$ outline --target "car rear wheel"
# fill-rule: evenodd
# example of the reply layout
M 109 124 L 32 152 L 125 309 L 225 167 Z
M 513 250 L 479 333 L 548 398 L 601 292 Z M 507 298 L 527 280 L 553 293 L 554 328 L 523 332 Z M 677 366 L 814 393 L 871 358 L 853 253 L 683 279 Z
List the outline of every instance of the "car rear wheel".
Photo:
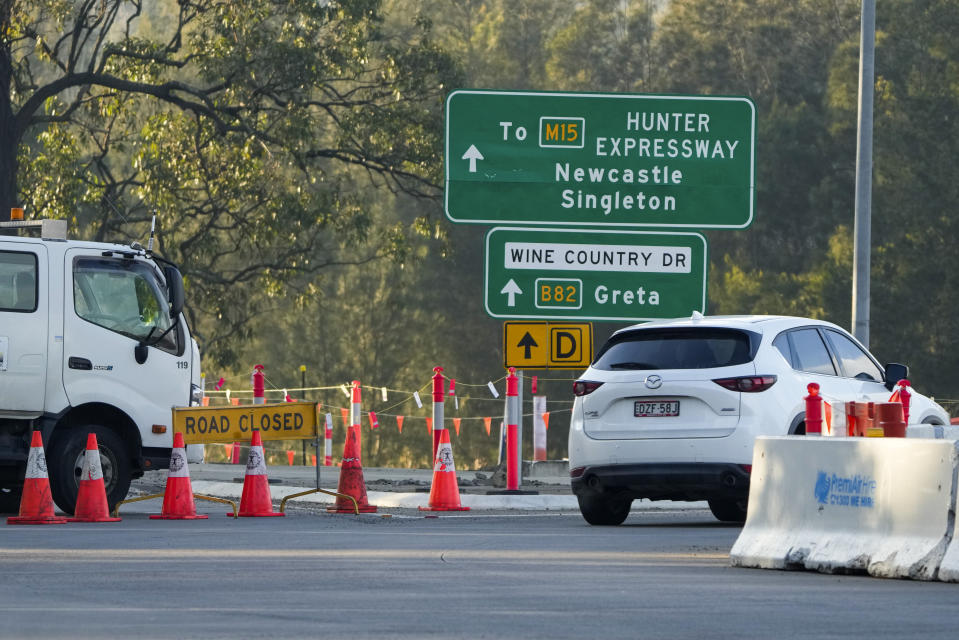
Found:
M 629 514 L 632 500 L 620 497 L 613 497 L 597 494 L 577 496 L 580 510 L 583 517 L 589 524 L 601 526 L 615 526 L 623 523 Z
M 731 522 L 740 523 L 745 522 L 747 513 L 747 500 L 725 499 L 714 498 L 708 500 L 709 507 L 714 516 L 719 520 L 723 522 Z
M 22 487 L 0 487 L 0 514 L 15 514 L 19 513 L 19 508 L 21 497 Z

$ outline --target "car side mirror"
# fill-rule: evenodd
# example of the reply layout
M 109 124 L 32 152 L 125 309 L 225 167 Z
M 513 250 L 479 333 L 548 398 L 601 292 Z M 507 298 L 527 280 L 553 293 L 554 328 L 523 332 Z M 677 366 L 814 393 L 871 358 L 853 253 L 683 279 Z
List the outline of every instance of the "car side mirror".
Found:
M 167 285 L 170 308 L 170 316 L 173 320 L 182 312 L 184 304 L 185 298 L 184 288 L 182 275 L 177 268 L 166 264 L 163 269 L 164 275 Z
M 887 363 L 884 368 L 885 372 L 885 387 L 891 391 L 900 380 L 907 379 L 909 374 L 908 366 L 897 363 Z

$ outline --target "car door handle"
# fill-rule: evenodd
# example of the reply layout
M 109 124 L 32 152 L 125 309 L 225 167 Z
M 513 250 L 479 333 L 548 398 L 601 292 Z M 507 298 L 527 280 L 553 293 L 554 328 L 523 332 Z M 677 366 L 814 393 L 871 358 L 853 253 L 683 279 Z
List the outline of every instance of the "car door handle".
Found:
M 70 369 L 87 370 L 92 370 L 92 364 L 90 360 L 84 358 L 74 357 L 69 357 L 68 362 L 68 366 Z

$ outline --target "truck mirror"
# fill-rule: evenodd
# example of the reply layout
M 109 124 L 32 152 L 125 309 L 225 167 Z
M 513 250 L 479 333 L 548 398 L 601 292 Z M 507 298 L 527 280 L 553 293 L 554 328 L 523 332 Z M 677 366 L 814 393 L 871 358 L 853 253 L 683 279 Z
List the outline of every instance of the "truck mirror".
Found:
M 901 379 L 908 379 L 908 374 L 909 370 L 907 366 L 899 363 L 887 363 L 884 368 L 885 372 L 885 386 L 890 392 Z
M 182 275 L 177 268 L 168 265 L 163 268 L 168 290 L 168 295 L 170 306 L 170 314 L 171 318 L 176 318 L 181 312 L 184 305 L 185 295 Z

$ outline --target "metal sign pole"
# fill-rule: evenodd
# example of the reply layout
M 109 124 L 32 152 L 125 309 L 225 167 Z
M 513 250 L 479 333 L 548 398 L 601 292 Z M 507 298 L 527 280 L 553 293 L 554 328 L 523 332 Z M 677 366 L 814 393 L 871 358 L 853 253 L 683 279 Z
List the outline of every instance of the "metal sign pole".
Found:
M 317 416 L 314 443 L 316 453 L 315 460 L 316 488 L 318 491 L 321 487 L 321 472 L 320 443 L 321 442 L 320 435 L 320 405 L 316 404 L 316 412 Z

